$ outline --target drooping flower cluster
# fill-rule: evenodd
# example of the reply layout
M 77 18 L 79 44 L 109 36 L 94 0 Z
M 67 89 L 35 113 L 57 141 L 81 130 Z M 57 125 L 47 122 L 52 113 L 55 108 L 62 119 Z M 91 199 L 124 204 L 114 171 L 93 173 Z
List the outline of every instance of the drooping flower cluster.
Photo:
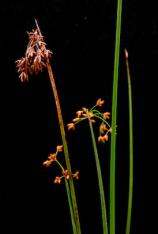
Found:
M 43 166 L 48 167 L 50 167 L 53 162 L 56 162 L 60 168 L 61 170 L 61 176 L 56 176 L 54 180 L 55 185 L 56 184 L 60 184 L 63 177 L 64 178 L 67 180 L 71 179 L 70 178 L 71 175 L 74 178 L 78 180 L 79 178 L 79 171 L 76 171 L 74 174 L 70 175 L 70 174 L 67 169 L 64 169 L 64 168 L 60 162 L 58 161 L 57 156 L 59 152 L 62 152 L 63 148 L 63 146 L 62 145 L 58 145 L 56 148 L 56 152 L 52 154 L 49 155 L 47 160 L 43 162 Z
M 98 142 L 101 143 L 105 143 L 109 138 L 109 133 L 111 133 L 112 129 L 108 121 L 110 118 L 110 112 L 105 112 L 103 113 L 98 110 L 97 107 L 102 107 L 104 103 L 104 100 L 100 99 L 102 98 L 99 98 L 94 106 L 90 109 L 83 107 L 82 110 L 80 110 L 76 112 L 76 116 L 72 121 L 72 122 L 67 124 L 68 131 L 69 130 L 75 130 L 75 125 L 86 119 L 88 119 L 91 123 L 95 123 L 98 118 L 101 122 L 99 129 L 99 133 Z
M 50 50 L 46 49 L 46 44 L 44 41 L 43 37 L 39 31 L 37 30 L 39 29 L 34 29 L 36 30 L 32 30 L 32 32 L 28 32 L 29 41 L 25 54 L 25 56 L 20 59 L 16 61 L 16 65 L 19 75 L 19 77 L 22 82 L 24 81 L 28 81 L 30 75 L 34 73 L 36 74 L 42 71 L 46 66 L 48 58 L 50 58 L 52 54 L 52 53 Z

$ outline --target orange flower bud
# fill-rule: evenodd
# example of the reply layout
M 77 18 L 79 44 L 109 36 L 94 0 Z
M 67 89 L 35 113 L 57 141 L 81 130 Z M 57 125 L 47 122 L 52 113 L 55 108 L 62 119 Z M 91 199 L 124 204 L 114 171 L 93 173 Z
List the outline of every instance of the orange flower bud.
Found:
M 69 180 L 70 176 L 68 172 L 68 170 L 63 170 L 62 173 L 67 180 Z
M 106 119 L 110 119 L 110 112 L 105 112 L 103 115 L 103 117 L 106 121 Z
M 100 98 L 99 98 L 96 103 L 97 106 L 102 107 L 103 103 L 104 105 L 104 100 L 103 100 Z
M 103 137 L 104 141 L 108 141 L 109 138 L 107 134 L 106 133 Z
M 55 154 L 50 154 L 48 157 L 49 160 L 50 158 L 51 162 L 52 162 L 56 160 L 56 154 L 54 153 Z
M 79 177 L 79 171 L 77 171 L 73 174 L 73 178 L 77 179 L 78 181 Z
M 60 184 L 61 182 L 61 177 L 57 176 L 56 175 L 54 182 L 56 184 Z
M 99 130 L 101 134 L 105 134 L 104 133 L 106 130 L 107 129 L 106 124 L 103 124 L 103 122 L 100 126 Z
M 99 144 L 100 143 L 104 143 L 105 141 L 103 137 L 104 136 L 99 136 L 98 139 Z
M 51 160 L 47 160 L 43 162 L 43 166 L 49 167 L 51 165 L 52 161 Z
M 82 115 L 83 111 L 80 110 L 76 112 L 78 118 L 80 118 Z
M 57 152 L 62 152 L 63 150 L 63 145 L 58 145 L 56 148 Z
M 77 117 L 78 118 L 75 118 L 71 121 L 76 122 L 80 120 L 81 119 Z
M 67 123 L 68 130 L 75 130 L 75 126 L 74 123 L 69 123 L 68 125 Z
M 87 114 L 88 110 L 88 109 L 84 107 L 82 108 L 83 112 L 86 112 Z

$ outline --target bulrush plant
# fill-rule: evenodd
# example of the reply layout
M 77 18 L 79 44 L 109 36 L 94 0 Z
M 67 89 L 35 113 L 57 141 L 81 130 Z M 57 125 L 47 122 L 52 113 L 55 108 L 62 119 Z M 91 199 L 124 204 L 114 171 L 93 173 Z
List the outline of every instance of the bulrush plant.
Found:
M 70 123 L 64 124 L 59 98 L 51 65 L 50 59 L 53 54 L 47 47 L 37 21 L 36 19 L 35 22 L 36 28 L 29 32 L 28 33 L 29 40 L 24 57 L 16 61 L 16 66 L 21 82 L 29 81 L 30 76 L 33 74 L 37 74 L 41 72 L 45 69 L 47 70 L 55 101 L 58 120 L 61 136 L 62 144 L 57 146 L 55 152 L 49 154 L 47 159 L 43 162 L 43 166 L 49 167 L 54 163 L 58 165 L 60 172 L 54 179 L 54 184 L 59 184 L 63 182 L 65 183 L 70 214 L 73 234 L 81 234 L 81 229 L 77 202 L 74 183 L 74 179 L 79 180 L 79 171 L 72 172 L 70 158 L 66 136 L 69 130 L 75 130 L 82 121 L 87 121 L 92 142 L 92 145 L 96 167 L 98 183 L 100 203 L 100 207 L 102 222 L 102 228 L 98 227 L 99 232 L 105 234 L 116 234 L 116 204 L 116 190 L 115 192 L 116 184 L 115 180 L 116 174 L 116 137 L 119 133 L 116 136 L 117 114 L 118 84 L 119 64 L 120 46 L 121 26 L 122 4 L 122 0 L 118 0 L 117 8 L 116 27 L 115 45 L 114 64 L 113 86 L 112 93 L 112 102 L 111 113 L 108 111 L 102 111 L 104 101 L 102 98 L 98 98 L 94 106 L 90 108 L 84 107 L 77 111 L 76 114 Z M 128 53 L 125 49 L 125 59 L 127 72 L 129 108 L 129 167 L 129 186 L 127 207 L 127 218 L 125 232 L 126 234 L 130 234 L 131 226 L 133 191 L 133 138 L 132 105 L 132 94 L 130 72 L 128 60 Z M 110 174 L 109 189 L 103 183 L 103 175 L 104 165 L 101 165 L 100 160 L 101 155 L 98 152 L 98 147 L 101 147 L 101 143 L 105 144 L 110 140 L 110 166 L 109 164 Z M 105 196 L 105 186 L 107 191 L 109 191 L 109 202 L 108 200 L 109 209 L 108 211 L 106 206 L 107 202 Z M 99 122 L 98 135 L 95 135 L 94 127 L 96 122 Z M 60 162 L 59 154 L 63 154 L 65 159 L 64 165 Z

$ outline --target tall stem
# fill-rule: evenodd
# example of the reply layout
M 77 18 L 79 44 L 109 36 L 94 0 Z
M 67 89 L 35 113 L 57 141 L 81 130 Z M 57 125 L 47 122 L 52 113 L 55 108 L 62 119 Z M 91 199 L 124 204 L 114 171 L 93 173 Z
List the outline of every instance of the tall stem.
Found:
M 71 214 L 71 218 L 74 217 L 74 219 L 72 219 L 73 230 L 75 234 L 81 234 L 80 224 L 79 219 L 79 215 L 78 210 L 76 197 L 74 185 L 72 177 L 72 173 L 70 160 L 67 142 L 66 139 L 64 124 L 64 122 L 62 116 L 61 108 L 58 94 L 57 90 L 53 73 L 52 68 L 50 64 L 49 59 L 47 59 L 47 68 L 53 92 L 56 105 L 57 112 L 59 124 L 62 140 L 65 158 L 66 165 L 67 169 L 70 174 L 70 176 L 69 183 L 66 183 L 66 189 L 68 198 L 69 206 Z M 37 20 L 35 19 L 36 26 L 38 30 L 40 35 L 41 35 L 41 33 Z M 76 230 L 74 229 L 74 220 L 76 225 Z M 71 201 L 72 203 L 72 204 L 70 203 Z M 73 214 L 72 212 L 73 209 Z M 70 188 L 70 192 L 69 190 Z M 77 232 L 75 231 L 77 230 Z
M 116 126 L 117 110 L 117 101 L 118 83 L 118 79 L 119 63 L 120 45 L 121 25 L 122 5 L 122 0 L 118 0 L 117 5 L 117 14 L 116 27 L 115 46 L 114 68 L 113 85 L 112 105 L 112 127 L 111 144 L 110 163 L 110 234 L 115 234 L 115 180 L 116 154 L 116 134 L 115 130 Z
M 128 60 L 128 53 L 126 49 L 125 51 L 126 67 L 127 71 L 128 87 L 128 92 L 129 110 L 129 184 L 128 201 L 127 219 L 126 226 L 126 234 L 130 234 L 131 219 L 132 207 L 133 189 L 133 121 L 132 98 L 132 92 L 131 83 L 130 72 Z
M 92 139 L 93 147 L 95 158 L 96 165 L 97 171 L 98 181 L 99 187 L 100 199 L 101 205 L 102 217 L 103 233 L 104 234 L 108 234 L 108 228 L 107 219 L 106 206 L 105 199 L 104 188 L 103 183 L 101 170 L 99 158 L 98 153 L 96 142 L 93 129 L 92 123 L 89 121 L 90 130 Z
M 72 175 L 71 164 L 70 165 L 70 160 L 67 143 L 64 126 L 60 104 L 57 89 L 55 83 L 55 82 L 51 66 L 49 61 L 47 61 L 47 67 L 51 84 L 55 100 L 57 111 L 59 123 L 61 134 L 63 146 L 65 158 L 66 166 L 70 174 L 70 175 Z M 74 185 L 73 181 L 72 176 L 70 176 L 69 182 L 71 195 L 73 209 L 75 220 L 77 231 L 78 234 L 82 233 L 81 232 L 79 218 L 77 203 L 76 198 Z

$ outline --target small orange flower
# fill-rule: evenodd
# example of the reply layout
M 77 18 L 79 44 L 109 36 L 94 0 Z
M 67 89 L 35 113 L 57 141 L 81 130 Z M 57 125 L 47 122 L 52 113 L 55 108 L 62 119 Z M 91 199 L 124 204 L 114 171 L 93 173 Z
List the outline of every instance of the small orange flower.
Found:
M 76 122 L 80 120 L 80 118 L 78 117 L 75 118 L 71 121 Z
M 103 103 L 104 105 L 104 100 L 103 100 L 100 98 L 99 98 L 96 103 L 97 106 L 102 107 Z
M 83 111 L 80 110 L 76 112 L 78 118 L 80 118 L 82 115 Z
M 68 130 L 75 130 L 75 126 L 74 123 L 69 123 L 68 125 L 67 123 Z
M 77 171 L 73 174 L 73 178 L 77 179 L 78 181 L 79 177 L 79 171 Z
M 67 180 L 71 179 L 70 178 L 70 176 L 68 170 L 63 170 L 62 173 Z
M 108 134 L 103 135 L 105 136 L 99 136 L 98 138 L 98 142 L 101 143 L 106 143 L 104 142 L 108 141 Z
M 103 124 L 103 122 L 100 126 L 99 130 L 101 134 L 105 134 L 104 133 L 106 130 L 107 129 L 106 124 Z
M 62 152 L 63 150 L 63 145 L 58 145 L 56 148 L 57 152 Z
M 56 160 L 56 154 L 54 153 L 55 154 L 50 154 L 48 157 L 49 160 L 50 158 L 51 162 L 52 162 Z
M 87 114 L 88 110 L 88 109 L 84 107 L 82 108 L 83 112 L 86 112 Z
M 108 134 L 105 134 L 103 137 L 104 140 L 107 141 L 108 141 L 109 137 L 108 138 Z
M 56 184 L 60 184 L 61 182 L 61 177 L 57 176 L 56 176 L 54 180 L 55 185 Z
M 103 115 L 103 117 L 106 121 L 106 119 L 110 119 L 110 112 L 105 112 Z
M 104 143 L 105 142 L 103 136 L 99 136 L 98 139 L 99 144 L 100 143 Z
M 51 160 L 47 160 L 43 162 L 43 166 L 50 167 L 50 166 L 52 162 Z

